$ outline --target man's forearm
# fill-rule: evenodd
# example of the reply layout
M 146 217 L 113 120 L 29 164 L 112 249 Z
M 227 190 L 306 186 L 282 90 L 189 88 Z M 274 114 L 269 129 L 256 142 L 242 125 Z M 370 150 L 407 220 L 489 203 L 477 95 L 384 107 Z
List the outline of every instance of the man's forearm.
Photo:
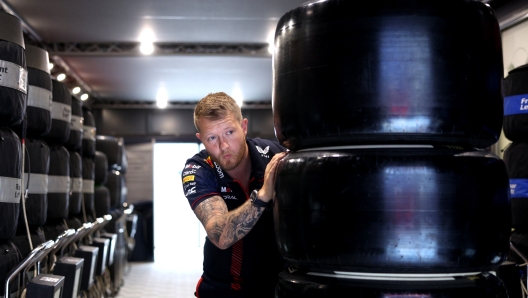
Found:
M 218 247 L 222 249 L 226 249 L 249 233 L 264 211 L 265 207 L 258 207 L 252 204 L 249 200 L 235 210 L 228 212 L 227 208 L 221 197 L 215 196 L 201 203 L 195 210 L 197 216 L 204 226 L 210 241 Z

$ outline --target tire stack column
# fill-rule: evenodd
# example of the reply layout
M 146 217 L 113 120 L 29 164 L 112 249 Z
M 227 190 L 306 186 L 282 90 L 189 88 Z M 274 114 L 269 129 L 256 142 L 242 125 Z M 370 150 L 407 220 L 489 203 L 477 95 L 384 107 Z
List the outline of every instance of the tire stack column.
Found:
M 8 273 L 18 265 L 20 258 L 12 241 L 16 234 L 19 218 L 22 189 L 23 169 L 22 143 L 20 137 L 12 130 L 17 127 L 23 132 L 27 101 L 27 70 L 24 39 L 20 20 L 0 9 L 0 295 L 4 297 L 5 289 L 5 283 Z M 14 280 L 9 287 L 9 297 L 15 297 L 19 289 L 18 280 Z
M 96 138 L 96 150 L 104 154 L 107 158 L 108 165 L 107 170 L 107 178 L 105 187 L 109 195 L 109 206 L 104 208 L 104 211 L 109 210 L 112 219 L 105 229 L 101 236 L 111 239 L 115 242 L 113 261 L 109 266 L 113 293 L 117 293 L 121 286 L 122 280 L 124 276 L 124 268 L 127 257 L 127 252 L 129 248 L 127 241 L 128 236 L 127 231 L 126 220 L 129 215 L 125 214 L 126 196 L 127 192 L 126 183 L 127 160 L 124 141 L 121 137 L 98 135 Z
M 525 258 L 528 258 L 528 83 L 528 65 L 522 65 L 510 71 L 504 81 L 504 123 L 503 130 L 505 135 L 511 142 L 504 151 L 504 157 L 510 180 L 510 187 L 512 220 L 511 225 L 512 229 L 511 242 L 515 249 L 510 251 L 508 261 L 514 264 L 522 264 L 526 262 Z M 522 278 L 523 285 L 526 287 L 526 269 L 525 267 L 521 276 L 517 267 L 512 265 L 510 276 L 514 276 L 511 282 L 512 286 L 519 295 L 510 297 L 521 297 L 521 288 L 518 280 Z
M 502 127 L 502 50 L 498 23 L 491 8 L 478 1 L 375 1 L 359 6 L 349 1 L 308 1 L 284 15 L 277 25 L 273 63 L 273 111 L 277 140 L 291 151 L 279 164 L 275 184 L 274 211 L 278 248 L 290 267 L 279 275 L 276 297 L 446 297 L 508 297 L 503 282 L 493 274 L 505 259 L 509 248 L 510 214 L 508 174 L 504 162 L 486 148 L 498 141 Z

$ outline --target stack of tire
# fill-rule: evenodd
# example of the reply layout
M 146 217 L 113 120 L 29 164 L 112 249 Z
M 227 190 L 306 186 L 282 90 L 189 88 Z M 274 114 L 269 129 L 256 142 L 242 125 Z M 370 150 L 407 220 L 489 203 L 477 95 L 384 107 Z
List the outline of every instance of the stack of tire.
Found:
M 20 20 L 0 9 L 0 294 L 5 292 L 5 283 L 8 273 L 19 264 L 20 260 L 16 247 L 11 240 L 15 237 L 18 225 L 22 190 L 23 168 L 22 144 L 20 137 L 12 130 L 16 128 L 24 128 L 23 122 L 25 117 L 27 102 L 27 70 L 24 39 Z M 19 288 L 16 280 L 10 286 L 10 294 L 15 296 Z
M 498 140 L 502 126 L 502 52 L 499 26 L 491 8 L 478 1 L 399 1 L 381 0 L 357 5 L 352 1 L 308 1 L 284 15 L 277 25 L 273 63 L 273 111 L 277 140 L 291 151 L 278 165 L 275 184 L 274 210 L 275 228 L 279 250 L 290 266 L 279 275 L 276 297 L 508 297 L 504 285 L 493 273 L 506 257 L 509 248 L 510 216 L 508 175 L 503 160 L 485 149 Z
M 96 154 L 95 141 L 96 133 L 95 120 L 90 108 L 84 106 L 82 107 L 83 123 L 83 135 L 81 147 L 82 165 L 82 190 L 83 194 L 82 207 L 82 215 L 81 222 L 93 222 L 95 219 L 93 215 L 94 211 L 95 176 L 95 162 Z
M 122 284 L 122 280 L 124 276 L 124 267 L 127 256 L 127 248 L 126 239 L 124 233 L 125 228 L 124 221 L 125 214 L 124 213 L 127 191 L 126 184 L 126 173 L 128 165 L 124 141 L 122 137 L 99 135 L 96 138 L 96 151 L 106 156 L 107 160 L 105 191 L 104 197 L 108 191 L 109 199 L 108 206 L 97 202 L 104 200 L 96 198 L 96 208 L 98 215 L 108 211 L 113 218 L 105 227 L 106 232 L 113 234 L 117 234 L 117 240 L 114 255 L 114 262 L 109 267 L 112 291 L 117 294 Z
M 504 121 L 503 130 L 505 135 L 511 142 L 504 152 L 503 158 L 506 164 L 510 180 L 510 187 L 512 220 L 511 224 L 512 228 L 511 241 L 521 254 L 528 257 L 528 65 L 523 65 L 510 71 L 504 81 Z M 508 260 L 517 264 L 521 264 L 525 262 L 520 255 L 513 251 L 509 255 Z
M 48 186 L 50 162 L 50 148 L 41 137 L 50 131 L 52 124 L 52 80 L 48 66 L 49 59 L 47 51 L 33 45 L 26 45 L 26 55 L 28 74 L 28 90 L 26 114 L 22 125 L 15 129 L 22 139 L 25 134 L 24 184 L 23 189 L 27 192 L 19 213 L 18 228 L 13 241 L 24 259 L 34 248 L 45 242 L 45 236 L 42 228 L 47 221 L 48 205 Z

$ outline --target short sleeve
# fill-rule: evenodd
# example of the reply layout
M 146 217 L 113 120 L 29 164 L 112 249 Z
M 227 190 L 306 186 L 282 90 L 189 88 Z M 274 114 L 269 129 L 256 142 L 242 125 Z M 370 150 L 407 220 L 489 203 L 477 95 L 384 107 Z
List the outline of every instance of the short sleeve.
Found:
M 184 194 L 188 200 L 190 205 L 193 210 L 200 202 L 209 197 L 215 195 L 220 195 L 218 191 L 218 182 L 214 172 L 208 169 L 206 165 L 197 163 L 196 161 L 189 160 L 182 171 L 182 182 Z

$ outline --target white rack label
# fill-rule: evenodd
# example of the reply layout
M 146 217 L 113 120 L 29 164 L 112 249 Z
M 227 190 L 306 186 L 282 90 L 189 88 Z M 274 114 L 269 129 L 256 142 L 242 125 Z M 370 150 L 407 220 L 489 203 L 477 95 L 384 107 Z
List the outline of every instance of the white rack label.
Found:
M 84 118 L 80 116 L 72 115 L 71 116 L 71 122 L 70 129 L 74 131 L 78 131 L 82 132 L 83 130 L 83 122 Z
M 48 193 L 69 193 L 70 189 L 70 177 L 68 176 L 61 176 L 49 175 L 48 178 Z
M 31 85 L 29 85 L 28 88 L 28 101 L 27 105 L 30 106 L 38 108 L 44 109 L 51 112 L 52 106 L 52 92 L 43 88 Z
M 29 195 L 30 194 L 47 194 L 48 192 L 48 175 L 46 174 L 38 174 L 32 173 L 28 176 L 28 173 L 24 173 L 24 184 L 27 186 Z M 28 179 L 29 177 L 29 185 L 28 183 Z
M 22 67 L 21 66 L 11 62 L 0 60 L 0 86 L 8 87 L 14 89 L 18 90 L 26 94 L 27 94 L 27 70 Z
M 19 178 L 4 177 L 0 177 L 0 203 L 19 203 L 21 194 L 21 179 Z
M 52 106 L 51 115 L 52 119 L 54 119 L 64 121 L 70 123 L 71 121 L 71 106 L 58 102 L 52 102 Z

